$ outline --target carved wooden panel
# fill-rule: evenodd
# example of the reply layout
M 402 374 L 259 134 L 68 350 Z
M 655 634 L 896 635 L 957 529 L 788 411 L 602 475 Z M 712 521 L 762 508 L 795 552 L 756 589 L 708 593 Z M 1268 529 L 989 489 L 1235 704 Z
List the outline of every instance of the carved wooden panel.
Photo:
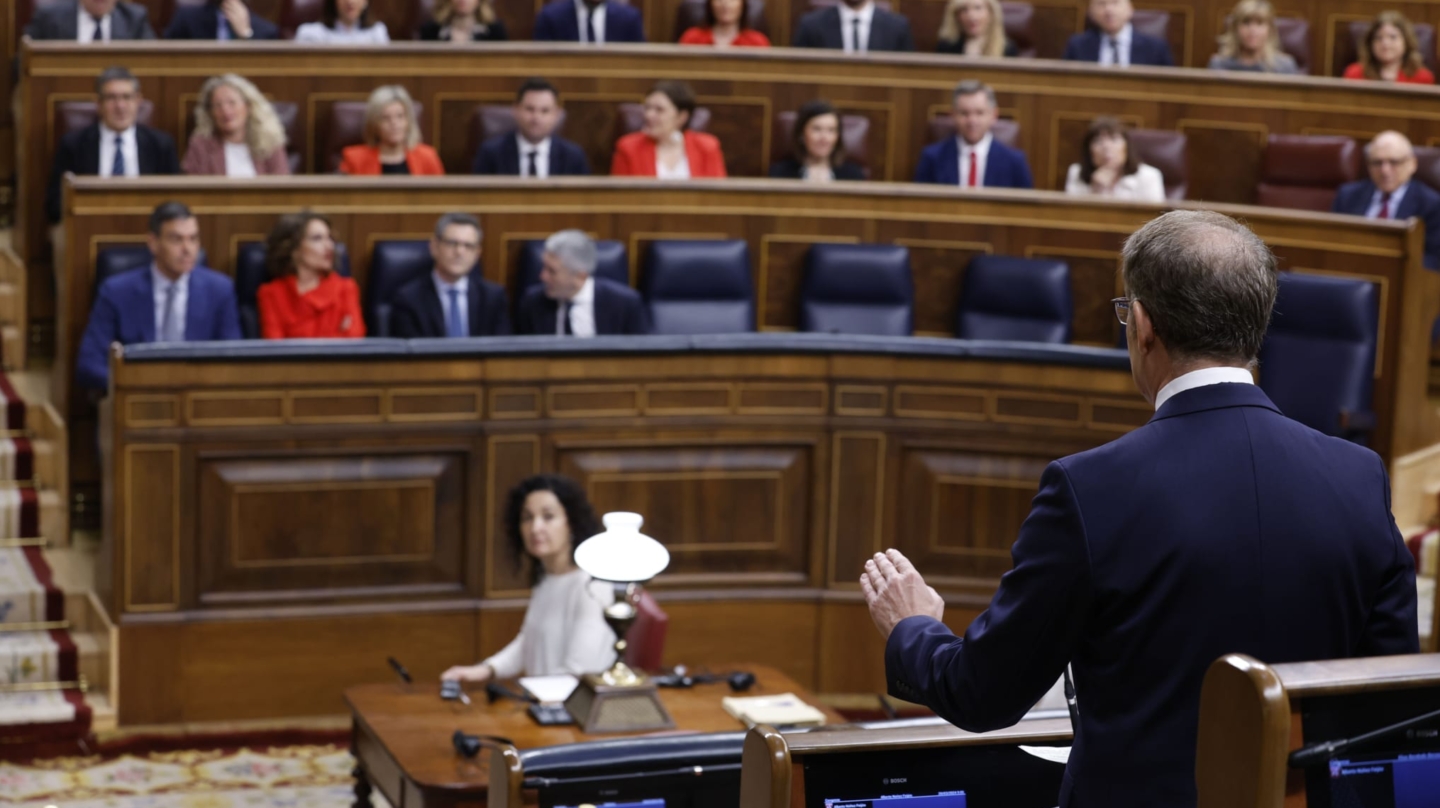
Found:
M 123 526 L 125 604 L 128 611 L 172 610 L 179 607 L 181 583 L 180 509 L 181 493 L 180 446 L 163 444 L 126 447 L 124 464 L 126 506 Z
M 855 431 L 838 431 L 832 436 L 831 479 L 828 548 L 830 553 L 829 584 L 858 588 L 858 579 L 866 559 L 884 548 L 883 524 L 887 435 L 881 432 Z
M 540 439 L 538 435 L 496 435 L 487 441 L 486 478 L 487 515 L 485 521 L 485 554 L 486 596 L 497 597 L 525 593 L 529 586 L 528 569 L 511 546 L 504 522 L 508 493 L 525 478 L 541 472 Z
M 463 539 L 465 524 L 465 457 L 454 454 L 366 455 L 305 455 L 274 460 L 262 456 L 204 459 L 199 463 L 198 529 L 207 540 L 200 542 L 200 602 L 212 604 L 254 600 L 383 595 L 387 590 L 409 594 L 457 592 L 463 587 Z

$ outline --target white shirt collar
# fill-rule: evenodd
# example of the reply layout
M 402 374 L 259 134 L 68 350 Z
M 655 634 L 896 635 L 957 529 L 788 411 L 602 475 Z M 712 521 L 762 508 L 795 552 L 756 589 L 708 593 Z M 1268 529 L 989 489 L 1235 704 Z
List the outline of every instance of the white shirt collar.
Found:
M 1389 213 L 1391 218 L 1396 218 L 1395 213 L 1404 197 L 1410 185 L 1415 180 L 1411 180 L 1398 188 L 1391 193 L 1389 201 L 1390 205 Z M 1375 191 L 1372 195 L 1372 206 L 1377 212 L 1373 215 L 1378 215 L 1378 211 L 1382 201 L 1383 192 L 1377 187 Z
M 153 288 L 157 290 L 162 290 L 172 283 L 170 279 L 158 270 L 158 266 L 152 261 L 150 268 Z M 181 290 L 188 290 L 188 282 L 191 273 L 187 272 L 178 279 L 172 282 Z
M 136 125 L 133 124 L 125 130 L 119 131 L 112 129 L 102 122 L 99 123 L 102 137 L 112 141 L 117 135 L 127 139 L 135 137 Z
M 445 281 L 437 270 L 432 270 L 432 277 L 435 287 L 441 298 L 442 302 L 448 304 L 446 297 L 446 291 L 454 287 L 459 293 L 463 299 L 468 291 L 468 275 L 462 276 L 459 280 L 452 284 Z
M 583 0 L 574 0 L 577 17 L 578 33 L 578 42 L 589 42 L 586 38 L 587 33 L 586 18 L 593 14 L 596 42 L 603 45 L 606 41 L 605 23 L 607 18 L 606 2 L 600 2 L 593 12 Z
M 1232 367 L 1211 367 L 1189 372 L 1175 378 L 1161 388 L 1155 399 L 1155 407 L 1157 411 L 1169 400 L 1177 394 L 1200 387 L 1218 384 L 1231 383 L 1254 384 L 1254 378 L 1250 371 L 1244 368 Z
M 842 25 L 848 26 L 854 24 L 850 21 L 858 17 L 863 26 L 869 26 L 873 18 L 875 10 L 875 4 L 872 2 L 868 2 L 859 9 L 853 9 L 841 2 L 838 6 L 839 12 L 841 17 Z
M 595 285 L 593 276 L 588 276 L 581 288 L 569 302 L 571 306 L 588 306 L 592 304 L 594 299 L 594 289 Z
M 964 153 L 972 149 L 977 152 L 977 159 L 982 161 L 988 156 L 988 152 L 993 141 L 993 133 L 987 132 L 981 140 L 974 144 L 970 144 L 961 136 L 957 134 L 956 138 L 958 146 L 961 152 Z
M 93 30 L 92 38 L 87 41 L 92 42 L 105 39 L 105 32 L 111 28 L 112 13 L 106 13 L 99 18 L 98 25 L 96 18 L 87 12 L 82 4 L 77 3 L 77 41 L 84 30 Z

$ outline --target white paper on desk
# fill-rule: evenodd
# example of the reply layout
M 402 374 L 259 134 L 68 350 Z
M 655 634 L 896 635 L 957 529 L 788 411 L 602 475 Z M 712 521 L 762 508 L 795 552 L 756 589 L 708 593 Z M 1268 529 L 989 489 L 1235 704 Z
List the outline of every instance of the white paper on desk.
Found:
M 519 683 L 523 689 L 542 703 L 553 704 L 560 704 L 564 702 L 577 686 L 579 682 L 577 677 L 567 674 L 529 677 L 523 677 L 519 679 Z
M 1020 745 L 1020 749 L 1040 759 L 1061 764 L 1068 763 L 1071 747 L 1035 746 Z

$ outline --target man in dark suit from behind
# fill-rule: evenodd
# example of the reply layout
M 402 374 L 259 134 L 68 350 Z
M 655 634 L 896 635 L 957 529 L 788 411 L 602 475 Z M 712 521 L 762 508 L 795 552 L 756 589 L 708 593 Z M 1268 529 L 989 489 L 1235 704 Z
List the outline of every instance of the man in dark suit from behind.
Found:
M 963 188 L 1033 188 L 1033 179 L 1025 154 L 996 140 L 991 131 L 998 117 L 998 107 L 993 89 L 980 81 L 968 80 L 957 85 L 952 96 L 952 116 L 956 130 L 956 136 L 928 146 L 923 151 L 914 176 L 914 182 L 959 186 Z
M 563 111 L 558 89 L 544 78 L 529 78 L 517 90 L 513 113 L 516 131 L 493 137 L 482 143 L 474 158 L 473 173 L 481 175 L 504 175 L 538 178 L 568 175 L 582 176 L 591 174 L 587 157 L 579 146 L 555 134 Z
M 68 40 L 82 43 L 155 39 L 155 33 L 150 24 L 146 7 L 137 3 L 108 0 L 63 0 L 36 9 L 24 33 L 34 40 Z
M 102 72 L 96 82 L 98 120 L 85 128 L 67 133 L 61 140 L 56 152 L 46 196 L 46 210 L 49 221 L 54 224 L 61 220 L 62 181 L 65 174 L 111 177 L 123 177 L 181 174 L 174 140 L 167 134 L 136 123 L 142 99 L 139 80 L 124 67 L 111 67 Z
M 628 287 L 596 276 L 597 253 L 594 241 L 583 231 L 571 229 L 555 233 L 546 240 L 542 257 L 541 284 L 523 293 L 517 317 L 517 333 L 522 334 L 591 337 L 599 335 L 636 335 L 649 333 L 640 295 Z
M 1111 443 L 1049 464 L 1012 550 L 1013 564 L 988 607 L 958 639 L 940 621 L 945 603 L 895 549 L 867 560 L 860 584 L 886 644 L 885 659 L 890 693 L 925 705 L 964 729 L 984 732 L 1019 720 L 1070 663 L 1074 669 L 1079 721 L 1058 804 L 1066 808 L 1188 808 L 1198 801 L 1194 776 L 1201 684 L 1208 667 L 1223 655 L 1240 652 L 1270 663 L 1418 653 L 1415 567 L 1393 520 L 1386 466 L 1371 450 L 1312 430 L 1282 415 L 1250 377 L 1277 291 L 1275 257 L 1243 224 L 1211 211 L 1174 211 L 1148 223 L 1127 240 L 1122 253 L 1125 294 L 1115 305 L 1125 324 L 1132 371 L 1139 392 L 1158 409 L 1148 423 Z
M 278 28 L 273 22 L 251 11 L 244 0 L 209 0 L 202 5 L 177 7 L 171 20 L 164 33 L 165 39 L 178 40 L 250 41 L 279 39 Z
M 78 386 L 102 395 L 108 391 L 109 348 L 113 343 L 187 342 L 241 339 L 236 296 L 232 281 L 223 274 L 197 264 L 200 251 L 200 233 L 198 221 L 183 203 L 166 201 L 155 208 L 150 217 L 147 244 L 153 260 L 150 264 L 115 275 L 101 284 L 82 338 L 76 371 Z
M 532 38 L 536 41 L 556 41 L 600 44 L 613 43 L 641 43 L 646 41 L 642 17 L 639 10 L 630 6 L 607 0 L 553 0 L 542 8 L 536 17 Z
M 1440 269 L 1440 194 L 1423 182 L 1414 179 L 1417 163 L 1413 147 L 1408 138 L 1396 131 L 1386 131 L 1377 135 L 1364 149 L 1369 178 L 1345 184 L 1339 189 L 1332 207 L 1333 212 L 1364 216 L 1368 218 L 1404 220 L 1413 217 L 1421 218 L 1425 232 L 1424 265 L 1431 269 Z
M 1127 67 L 1133 65 L 1174 66 L 1174 61 L 1167 41 L 1135 31 L 1131 21 L 1134 11 L 1131 0 L 1089 0 L 1089 18 L 1096 26 L 1069 38 L 1062 58 L 1066 60 L 1093 62 L 1103 65 Z
M 392 304 L 391 333 L 398 338 L 434 338 L 507 335 L 511 333 L 507 299 L 504 288 L 475 274 L 483 243 L 483 233 L 478 219 L 466 213 L 447 213 L 438 220 L 430 244 L 430 253 L 435 265 L 432 271 L 406 284 L 396 291 Z
M 793 39 L 793 46 L 800 47 L 842 50 L 846 53 L 886 52 L 914 52 L 915 48 L 909 20 L 902 15 L 878 8 L 872 0 L 842 0 L 841 4 L 810 12 L 802 16 Z

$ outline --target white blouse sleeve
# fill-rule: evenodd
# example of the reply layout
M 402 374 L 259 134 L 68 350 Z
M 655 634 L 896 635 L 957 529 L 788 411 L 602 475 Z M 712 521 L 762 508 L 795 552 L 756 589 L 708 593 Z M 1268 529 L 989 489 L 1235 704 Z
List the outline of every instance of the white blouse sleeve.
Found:
M 575 589 L 569 611 L 570 636 L 561 665 L 562 672 L 578 675 L 606 671 L 615 661 L 614 647 L 616 636 L 604 620 L 603 609 L 615 601 L 613 585 L 605 582 L 592 580 L 586 586 Z
M 1077 163 L 1069 165 L 1065 185 L 1065 193 L 1073 195 L 1087 195 L 1092 193 L 1088 183 L 1086 183 L 1080 179 L 1081 166 Z
M 1164 184 L 1163 175 L 1159 169 L 1145 164 L 1140 164 L 1135 175 L 1137 182 L 1133 198 L 1139 201 L 1156 202 L 1164 202 L 1166 198 Z
M 481 663 L 490 666 L 496 679 L 507 679 L 517 677 L 524 673 L 523 658 L 523 650 L 525 642 L 525 634 L 523 627 L 513 640 L 498 652 L 485 660 Z
M 375 22 L 371 28 L 371 36 L 375 44 L 388 44 L 390 40 L 387 27 L 384 22 Z
M 328 40 L 327 35 L 328 31 L 322 23 L 314 22 L 301 24 L 296 30 L 293 40 L 295 42 L 324 42 Z

